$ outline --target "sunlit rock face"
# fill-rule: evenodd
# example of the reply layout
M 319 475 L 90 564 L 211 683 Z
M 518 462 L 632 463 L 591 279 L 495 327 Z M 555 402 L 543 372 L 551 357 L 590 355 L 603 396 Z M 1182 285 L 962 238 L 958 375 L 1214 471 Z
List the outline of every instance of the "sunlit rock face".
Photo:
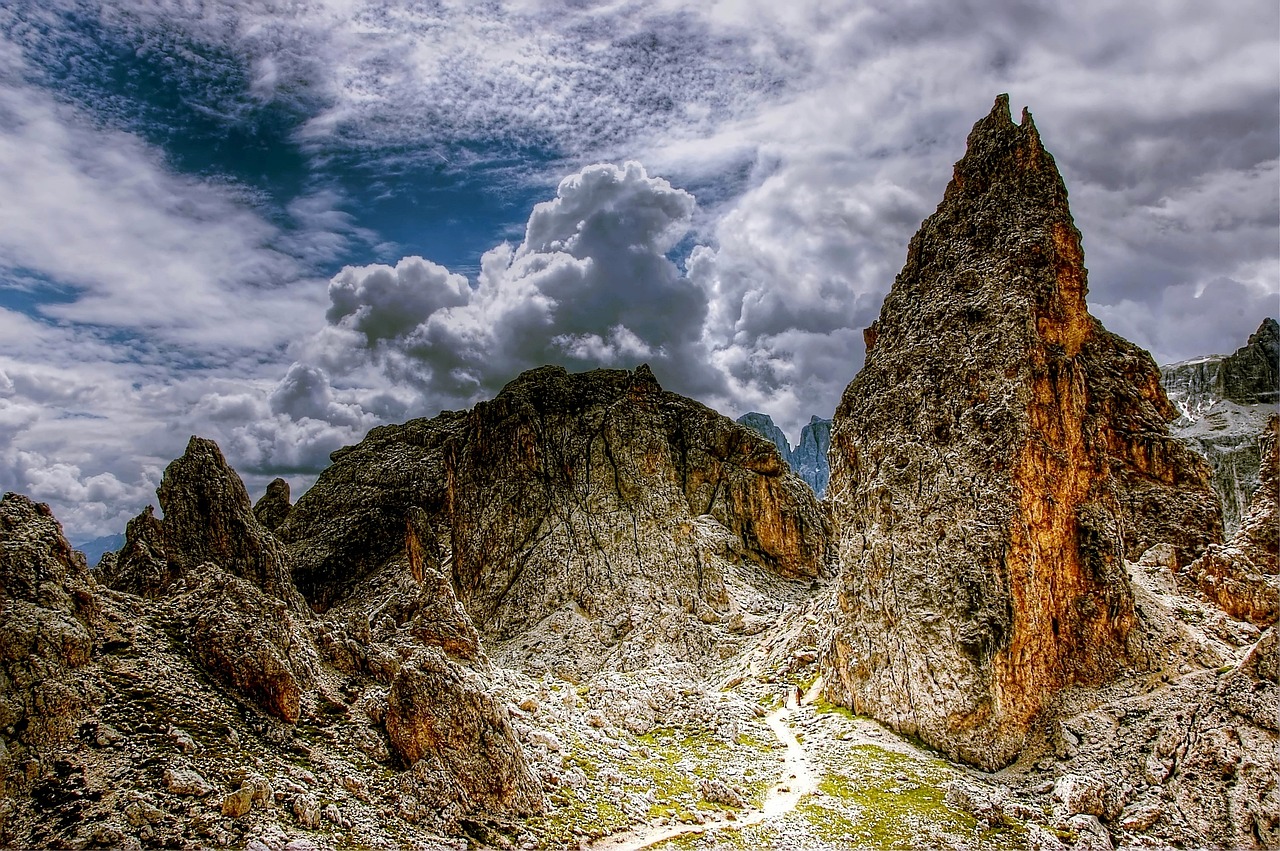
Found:
M 633 371 L 601 369 L 574 375 L 557 366 L 532 370 L 513 380 L 497 397 L 470 410 L 376 429 L 359 445 L 334 453 L 334 463 L 295 505 L 280 530 L 296 559 L 294 577 L 315 609 L 339 606 L 354 586 L 396 561 L 449 576 L 463 605 L 486 641 L 511 643 L 533 632 L 542 663 L 582 674 L 608 667 L 630 670 L 669 660 L 714 663 L 749 608 L 773 593 L 748 585 L 777 580 L 812 581 L 825 567 L 830 528 L 813 492 L 791 472 L 773 444 L 703 405 L 662 389 L 648 366 Z
M 1224 525 L 1228 534 L 1236 532 L 1260 483 L 1261 439 L 1269 416 L 1276 413 L 1280 394 L 1280 324 L 1273 318 L 1266 318 L 1245 345 L 1229 356 L 1211 355 L 1162 367 L 1162 385 L 1181 414 L 1173 425 L 1173 432 L 1207 457 L 1213 472 L 1213 486 L 1222 504 Z
M 828 696 L 974 764 L 993 770 L 1017 757 L 1031 722 L 1049 698 L 1068 683 L 1102 683 L 1129 665 L 1126 647 L 1135 612 L 1123 562 L 1159 542 L 1172 543 L 1183 565 L 1221 537 L 1221 520 L 1204 461 L 1170 436 L 1166 423 L 1177 415 L 1160 386 L 1158 369 L 1147 353 L 1102 328 L 1085 307 L 1087 284 L 1080 237 L 1070 214 L 1065 186 L 1028 113 L 1015 125 L 1004 95 L 973 129 L 943 200 L 910 243 L 907 260 L 869 333 L 866 365 L 845 391 L 833 423 L 829 496 L 837 526 L 837 555 L 841 570 L 836 628 L 824 660 Z

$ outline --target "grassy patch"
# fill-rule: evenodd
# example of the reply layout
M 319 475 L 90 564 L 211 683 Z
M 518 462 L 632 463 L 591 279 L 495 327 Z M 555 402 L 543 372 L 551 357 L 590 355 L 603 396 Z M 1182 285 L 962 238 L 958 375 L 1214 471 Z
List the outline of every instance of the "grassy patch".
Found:
M 822 795 L 804 799 L 796 808 L 818 839 L 842 846 L 908 850 L 920 847 L 951 847 L 962 841 L 975 842 L 984 848 L 1015 849 L 1025 847 L 1024 832 L 1019 826 L 982 830 L 973 816 L 946 805 L 941 785 L 956 774 L 941 759 L 922 759 L 870 745 L 858 745 L 836 751 L 840 763 L 825 770 L 818 787 Z
M 819 698 L 813 705 L 815 712 L 819 714 L 836 714 L 844 717 L 850 720 L 854 720 L 859 717 L 850 709 L 841 705 L 833 704 Z

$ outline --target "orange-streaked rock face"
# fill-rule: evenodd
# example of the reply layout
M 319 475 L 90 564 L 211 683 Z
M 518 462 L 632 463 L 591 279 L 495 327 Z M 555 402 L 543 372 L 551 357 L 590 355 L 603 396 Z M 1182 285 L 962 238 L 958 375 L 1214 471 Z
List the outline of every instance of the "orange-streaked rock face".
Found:
M 772 605 L 765 595 L 730 599 L 734 575 L 752 571 L 809 585 L 826 567 L 831 525 L 810 488 L 791 472 L 770 441 L 696 402 L 663 390 L 647 366 L 633 372 L 603 369 L 573 375 L 556 366 L 529 371 L 512 381 L 496 398 L 465 412 L 376 429 L 359 445 L 335 454 L 335 463 L 291 510 L 281 532 L 295 558 L 294 576 L 311 605 L 323 612 L 340 603 L 351 588 L 403 557 L 411 576 L 446 575 L 481 636 L 515 654 L 526 644 L 535 662 L 582 674 L 610 666 L 633 670 L 666 658 L 712 665 L 733 635 L 733 613 L 744 607 Z
M 828 696 L 976 765 L 993 770 L 1016 758 L 1034 717 L 1057 691 L 1072 683 L 1101 683 L 1129 664 L 1125 647 L 1135 616 L 1123 558 L 1140 543 L 1168 541 L 1179 547 L 1185 564 L 1221 531 L 1205 464 L 1168 435 L 1165 424 L 1172 415 L 1151 356 L 1104 330 L 1086 309 L 1087 280 L 1080 235 L 1070 218 L 1066 189 L 1028 114 L 1014 125 L 1004 96 L 975 128 L 942 203 L 911 242 L 906 263 L 884 304 L 866 366 L 847 388 L 834 422 L 830 489 L 841 569 L 837 622 L 824 662 Z

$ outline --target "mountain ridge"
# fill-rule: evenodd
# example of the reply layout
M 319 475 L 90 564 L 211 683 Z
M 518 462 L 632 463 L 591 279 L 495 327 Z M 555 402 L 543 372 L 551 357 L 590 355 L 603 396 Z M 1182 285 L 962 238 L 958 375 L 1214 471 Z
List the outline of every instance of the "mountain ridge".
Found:
M 1027 112 L 1014 124 L 1004 95 L 975 126 L 941 203 L 916 234 L 831 424 L 831 483 L 823 500 L 787 465 L 792 449 L 664 388 L 652 371 L 532 369 L 474 408 L 377 428 L 331 455 L 332 464 L 297 502 L 275 481 L 255 504 L 215 442 L 194 436 L 156 489 L 163 517 L 150 506 L 128 523 L 124 545 L 91 572 L 46 506 L 6 493 L 0 511 L 0 842 L 43 847 L 241 847 L 272 851 L 358 847 L 640 848 L 665 840 L 707 847 L 846 849 L 850 843 L 963 848 L 1266 847 L 1280 844 L 1280 727 L 1275 718 L 1280 660 L 1275 621 L 1280 416 L 1269 421 L 1258 487 L 1235 534 L 1225 541 L 1207 462 L 1168 432 L 1177 415 L 1150 355 L 1106 330 L 1086 310 L 1087 272 L 1061 177 Z

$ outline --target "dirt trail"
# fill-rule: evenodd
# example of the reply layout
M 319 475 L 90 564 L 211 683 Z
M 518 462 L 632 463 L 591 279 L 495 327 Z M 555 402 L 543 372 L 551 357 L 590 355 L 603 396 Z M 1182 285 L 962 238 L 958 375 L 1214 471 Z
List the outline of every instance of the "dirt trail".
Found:
M 668 839 L 682 835 L 707 833 L 732 828 L 739 828 L 782 816 L 794 809 L 802 797 L 812 793 L 817 786 L 806 751 L 787 723 L 789 718 L 799 709 L 800 701 L 798 691 L 793 690 L 789 694 L 785 705 L 766 716 L 764 720 L 777 738 L 786 748 L 780 780 L 768 790 L 762 807 L 749 808 L 736 815 L 732 821 L 718 815 L 704 824 L 644 825 L 605 837 L 588 846 L 593 851 L 641 851 Z

